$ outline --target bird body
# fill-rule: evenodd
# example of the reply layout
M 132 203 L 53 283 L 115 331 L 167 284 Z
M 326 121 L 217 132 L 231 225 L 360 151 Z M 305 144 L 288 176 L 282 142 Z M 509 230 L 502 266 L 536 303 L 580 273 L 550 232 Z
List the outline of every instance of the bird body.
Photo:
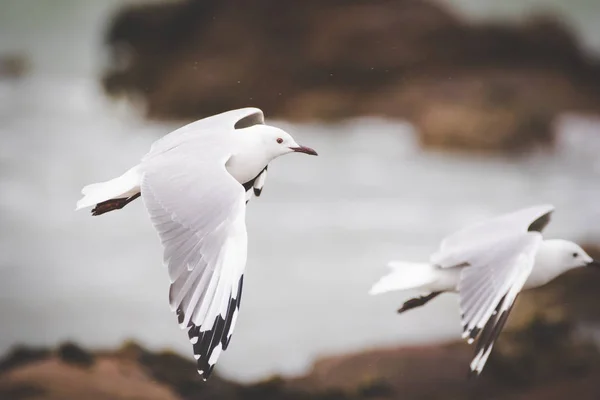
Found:
M 495 341 L 506 321 L 515 300 L 521 290 L 542 286 L 567 271 L 578 267 L 599 265 L 582 248 L 573 242 L 557 239 L 543 240 L 541 231 L 547 224 L 554 207 L 550 205 L 540 205 L 506 214 L 467 228 L 452 235 L 443 240 L 439 250 L 431 256 L 429 263 L 411 263 L 394 261 L 388 264 L 393 271 L 381 278 L 370 290 L 370 295 L 399 290 L 415 289 L 424 292 L 423 296 L 408 300 L 399 311 L 400 313 L 423 305 L 444 292 L 458 292 L 463 328 L 463 338 L 467 338 L 470 343 L 479 338 L 471 370 L 475 374 L 481 373 Z
M 371 290 L 370 294 L 378 294 L 392 291 L 414 289 L 429 292 L 458 292 L 458 288 L 462 271 L 470 266 L 459 266 L 452 268 L 442 268 L 432 263 L 408 263 L 395 261 L 388 264 L 393 271 L 380 280 Z M 569 270 L 583 265 L 576 263 L 571 264 L 557 262 L 557 255 L 569 248 L 575 252 L 580 250 L 579 246 L 574 247 L 571 242 L 556 239 L 542 240 L 536 254 L 532 269 L 524 283 L 523 289 L 535 288 L 546 284 Z M 581 262 L 593 262 L 587 254 L 583 253 Z M 418 284 L 411 284 L 417 276 Z
M 155 142 L 139 164 L 113 180 L 86 186 L 81 192 L 85 195 L 77 204 L 77 209 L 94 205 L 93 216 L 121 208 L 137 198 L 141 197 L 164 248 L 163 260 L 171 281 L 169 300 L 172 311 L 176 312 L 179 325 L 188 332 L 200 373 L 205 380 L 209 377 L 221 352 L 227 348 L 237 319 L 240 305 L 247 251 L 247 235 L 245 223 L 246 204 L 252 195 L 259 196 L 265 181 L 268 163 L 281 155 L 297 152 L 316 155 L 314 150 L 297 144 L 289 134 L 282 130 L 265 124 L 262 111 L 253 107 L 227 112 L 191 123 L 169 134 Z
M 141 162 L 117 178 L 108 181 L 85 186 L 82 190 L 83 198 L 77 202 L 77 210 L 111 200 L 131 198 L 140 192 L 141 181 L 144 170 L 159 162 L 161 157 L 169 157 L 179 152 L 181 163 L 194 164 L 194 157 L 208 157 L 213 155 L 220 149 L 226 149 L 226 169 L 233 178 L 243 185 L 254 182 L 263 173 L 260 183 L 260 191 L 266 177 L 265 171 L 269 162 L 282 155 L 292 152 L 302 152 L 315 155 L 314 150 L 298 145 L 284 130 L 264 124 L 264 117 L 261 110 L 254 108 L 234 110 L 196 121 L 174 131 L 155 142 L 148 153 L 142 158 Z M 279 137 L 286 142 L 276 143 Z M 251 120 L 256 125 L 249 125 Z

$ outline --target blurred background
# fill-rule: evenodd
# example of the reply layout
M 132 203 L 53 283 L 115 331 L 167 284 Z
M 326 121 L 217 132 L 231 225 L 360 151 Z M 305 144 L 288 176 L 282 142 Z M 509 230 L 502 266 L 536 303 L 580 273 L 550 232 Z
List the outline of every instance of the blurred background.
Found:
M 0 0 L 0 354 L 0 399 L 81 399 L 278 398 L 526 399 L 600 399 L 600 271 L 574 271 L 539 290 L 522 295 L 480 381 L 465 380 L 473 348 L 461 342 L 456 295 L 443 295 L 424 308 L 398 316 L 395 310 L 415 292 L 368 297 L 368 289 L 385 272 L 388 259 L 425 260 L 445 235 L 470 223 L 536 203 L 552 203 L 558 208 L 545 235 L 578 241 L 593 255 L 600 244 L 600 2 L 593 0 L 354 0 L 253 0 Z M 221 356 L 214 378 L 204 385 L 196 374 L 186 333 L 179 329 L 167 303 L 168 280 L 158 240 L 140 203 L 98 218 L 74 210 L 82 186 L 115 177 L 138 162 L 153 141 L 186 122 L 245 105 L 262 108 L 271 124 L 287 129 L 299 142 L 318 149 L 319 158 L 287 157 L 274 163 L 262 198 L 248 205 L 249 252 L 243 305 L 230 349 Z

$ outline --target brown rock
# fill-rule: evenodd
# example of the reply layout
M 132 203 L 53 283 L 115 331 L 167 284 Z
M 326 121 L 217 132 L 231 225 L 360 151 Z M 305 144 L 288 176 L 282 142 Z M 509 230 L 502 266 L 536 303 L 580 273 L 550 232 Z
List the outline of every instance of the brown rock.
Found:
M 28 73 L 31 67 L 29 59 L 23 55 L 19 54 L 2 54 L 0 57 L 0 79 L 16 79 L 21 78 Z
M 340 1 L 303 0 L 292 7 L 278 0 L 189 0 L 172 3 L 130 6 L 117 15 L 107 39 L 113 54 L 113 68 L 107 72 L 104 82 L 107 92 L 145 98 L 149 117 L 194 119 L 233 108 L 251 105 L 264 108 L 269 116 L 298 121 L 315 120 L 335 120 L 364 115 L 407 119 L 415 124 L 425 147 L 481 151 L 523 151 L 535 146 L 553 144 L 555 116 L 564 111 L 598 112 L 600 108 L 600 65 L 583 53 L 570 31 L 552 18 L 538 18 L 519 25 L 494 23 L 472 24 L 463 21 L 441 5 L 427 0 L 374 0 Z
M 326 358 L 318 362 L 306 376 L 294 379 L 275 378 L 254 384 L 242 385 L 226 381 L 214 376 L 207 382 L 202 382 L 196 372 L 192 361 L 167 352 L 152 353 L 131 342 L 118 351 L 84 352 L 92 355 L 95 362 L 85 367 L 66 363 L 55 355 L 15 365 L 0 372 L 0 399 L 72 400 L 89 399 L 117 399 L 305 400 L 416 399 L 522 399 L 535 400 L 575 397 L 580 400 L 597 399 L 598 387 L 592 384 L 600 378 L 600 355 L 595 347 L 581 341 L 568 325 L 535 322 L 518 331 L 502 334 L 481 379 L 469 381 L 465 378 L 473 349 L 465 343 L 456 343 L 411 347 L 388 348 Z M 46 350 L 46 354 L 57 353 Z
M 97 400 L 141 399 L 150 400 L 174 400 L 179 398 L 168 388 L 152 381 L 138 364 L 131 362 L 126 362 L 109 357 L 102 357 L 89 369 L 83 369 L 72 365 L 66 364 L 55 358 L 32 363 L 9 371 L 0 375 L 0 398 L 9 398 L 7 394 L 12 394 L 14 399 L 21 392 L 21 398 L 51 400 L 82 399 Z

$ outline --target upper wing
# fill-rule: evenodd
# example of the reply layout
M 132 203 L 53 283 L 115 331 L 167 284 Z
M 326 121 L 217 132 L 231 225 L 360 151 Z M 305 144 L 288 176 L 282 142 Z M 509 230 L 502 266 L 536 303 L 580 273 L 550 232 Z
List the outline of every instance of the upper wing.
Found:
M 483 246 L 478 253 L 472 252 L 465 261 L 469 264 L 462 269 L 458 289 L 460 300 L 461 317 L 463 326 L 463 337 L 468 337 L 470 342 L 479 337 L 476 352 L 476 356 L 471 365 L 472 372 L 480 373 L 491 351 L 494 342 L 507 319 L 512 306 L 529 275 L 533 267 L 536 253 L 542 240 L 541 234 L 537 232 L 527 232 L 502 239 L 491 246 Z
M 177 312 L 180 327 L 188 329 L 199 371 L 205 380 L 209 377 L 220 353 L 228 347 L 240 304 L 244 269 L 246 264 L 247 238 L 245 223 L 245 195 L 243 187 L 226 171 L 225 164 L 230 156 L 222 147 L 212 147 L 210 153 L 205 150 L 200 154 L 196 146 L 185 146 L 153 159 L 143 164 L 143 175 L 141 187 L 142 198 L 164 247 L 164 261 L 168 268 L 171 284 L 169 297 L 172 310 Z
M 431 263 L 445 267 L 452 267 L 456 265 L 458 257 L 470 248 L 476 249 L 481 245 L 494 243 L 504 238 L 509 237 L 529 231 L 536 231 L 541 232 L 549 222 L 551 213 L 554 211 L 554 206 L 548 204 L 546 205 L 539 205 L 523 209 L 496 217 L 471 226 L 457 232 L 445 238 L 442 242 L 438 251 L 431 258 Z
M 144 161 L 170 150 L 176 147 L 192 138 L 196 137 L 200 134 L 213 134 L 218 136 L 220 131 L 227 130 L 241 129 L 258 124 L 264 124 L 264 114 L 260 109 L 250 107 L 229 111 L 202 119 L 191 123 L 180 128 L 166 135 L 153 143 L 149 152 L 141 161 Z

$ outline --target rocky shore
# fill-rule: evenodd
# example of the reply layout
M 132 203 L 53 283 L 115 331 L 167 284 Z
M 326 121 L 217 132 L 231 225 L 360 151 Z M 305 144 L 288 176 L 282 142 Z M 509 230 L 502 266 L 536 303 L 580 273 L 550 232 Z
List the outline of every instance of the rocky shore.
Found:
M 477 380 L 467 380 L 466 368 L 472 355 L 470 347 L 462 342 L 418 347 L 377 349 L 356 354 L 324 358 L 317 362 L 307 376 L 291 379 L 273 378 L 259 383 L 244 385 L 214 377 L 208 382 L 202 382 L 196 372 L 194 362 L 168 352 L 152 353 L 131 342 L 114 351 L 89 352 L 71 343 L 62 345 L 57 349 L 16 348 L 0 362 L 0 398 L 8 400 L 36 399 L 41 400 L 107 400 L 142 399 L 170 400 L 185 399 L 261 400 L 348 399 L 518 399 L 541 400 L 574 398 L 588 400 L 600 398 L 600 355 L 595 347 L 572 338 L 565 325 L 533 325 L 518 334 L 509 333 L 500 341 L 484 375 Z M 516 352 L 509 343 L 517 339 L 521 345 Z
M 580 400 L 594 400 L 600 398 L 600 353 L 590 333 L 600 319 L 600 308 L 597 295 L 600 284 L 600 271 L 590 269 L 571 272 L 540 289 L 523 293 L 519 298 L 507 326 L 497 342 L 483 375 L 477 379 L 466 379 L 473 348 L 462 341 L 410 347 L 395 347 L 365 350 L 355 354 L 329 356 L 317 361 L 306 375 L 294 378 L 273 378 L 252 384 L 241 384 L 220 378 L 217 373 L 206 383 L 199 378 L 193 361 L 170 352 L 151 352 L 134 343 L 126 343 L 118 350 L 90 351 L 68 342 L 54 349 L 17 347 L 0 359 L 0 399 L 15 400 L 33 399 L 40 400 L 122 400 L 126 399 L 187 400 L 209 399 L 236 400 L 302 400 L 306 399 L 337 400 L 353 399 L 446 400 L 460 399 L 545 400 L 576 398 Z M 594 256 L 599 256 L 598 252 L 587 246 L 587 250 Z M 397 316 L 390 309 L 390 319 Z
M 425 0 L 362 0 L 351 2 L 310 0 L 289 4 L 275 0 L 189 0 L 127 7 L 115 16 L 107 35 L 107 43 L 112 55 L 112 63 L 103 80 L 106 90 L 113 95 L 127 95 L 146 104 L 149 117 L 161 119 L 194 119 L 228 109 L 251 105 L 261 107 L 272 117 L 296 121 L 331 121 L 360 116 L 373 116 L 407 119 L 416 126 L 424 147 L 487 152 L 517 152 L 539 146 L 551 146 L 554 139 L 554 122 L 559 114 L 570 111 L 598 113 L 600 109 L 600 63 L 584 52 L 568 27 L 553 18 L 535 18 L 520 24 L 500 23 L 474 23 L 464 20 L 439 3 Z

